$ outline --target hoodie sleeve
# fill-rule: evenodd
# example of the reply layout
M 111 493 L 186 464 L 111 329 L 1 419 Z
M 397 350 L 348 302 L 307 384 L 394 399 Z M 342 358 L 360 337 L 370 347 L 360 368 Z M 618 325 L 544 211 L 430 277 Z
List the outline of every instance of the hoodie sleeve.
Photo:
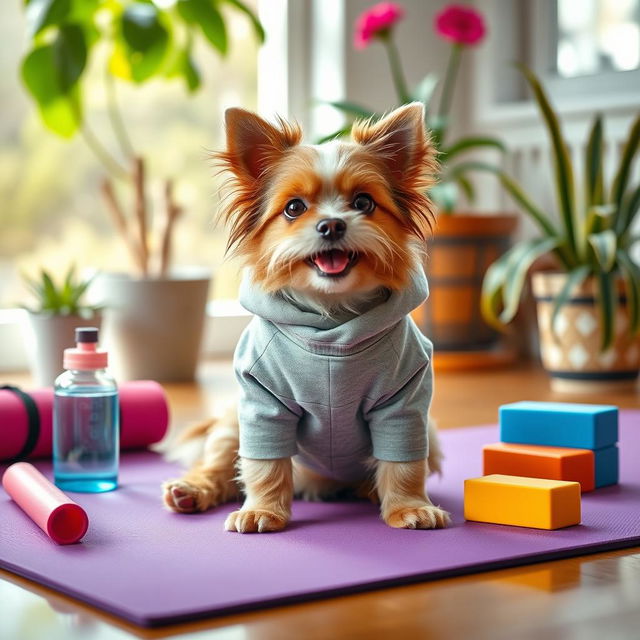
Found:
M 259 379 L 255 372 L 256 364 L 268 348 L 256 350 L 248 331 L 241 337 L 236 353 L 234 365 L 236 377 L 240 388 L 240 396 L 238 410 L 240 445 L 238 454 L 242 457 L 256 459 L 273 459 L 289 457 L 297 454 L 297 444 L 296 439 L 298 423 L 303 412 L 297 405 L 277 396 L 269 387 L 265 381 Z
M 240 439 L 239 455 L 246 458 L 259 459 L 273 459 L 291 457 L 297 453 L 296 434 L 299 417 L 288 407 L 257 380 L 248 373 L 239 377 L 241 392 L 238 414 Z
M 372 407 L 365 416 L 369 426 L 373 447 L 373 456 L 380 460 L 399 462 L 408 462 L 426 458 L 428 453 L 427 425 L 428 419 L 428 411 L 432 394 L 432 363 L 428 362 L 416 372 L 397 390 L 391 395 Z

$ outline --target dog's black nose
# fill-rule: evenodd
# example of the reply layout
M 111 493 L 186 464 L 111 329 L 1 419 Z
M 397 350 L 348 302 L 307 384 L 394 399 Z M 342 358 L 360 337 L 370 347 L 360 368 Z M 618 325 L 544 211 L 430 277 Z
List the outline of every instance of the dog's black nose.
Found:
M 347 225 L 344 220 L 337 218 L 328 218 L 322 220 L 316 225 L 316 229 L 324 239 L 331 241 L 336 241 L 343 237 L 346 231 Z

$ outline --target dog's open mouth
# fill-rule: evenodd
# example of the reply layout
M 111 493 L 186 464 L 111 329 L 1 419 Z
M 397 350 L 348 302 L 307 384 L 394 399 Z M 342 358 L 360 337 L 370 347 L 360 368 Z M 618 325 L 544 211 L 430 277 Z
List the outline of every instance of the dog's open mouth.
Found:
M 358 254 L 353 251 L 348 251 L 337 249 L 325 251 L 313 255 L 307 259 L 307 263 L 314 268 L 319 276 L 336 278 L 345 276 L 358 260 Z

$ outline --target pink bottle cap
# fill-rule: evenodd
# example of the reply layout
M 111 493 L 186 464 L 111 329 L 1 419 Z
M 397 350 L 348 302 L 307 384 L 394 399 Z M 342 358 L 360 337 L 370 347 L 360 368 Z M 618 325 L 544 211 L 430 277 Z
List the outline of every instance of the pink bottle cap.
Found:
M 77 344 L 75 348 L 69 348 L 64 350 L 63 367 L 68 370 L 84 370 L 101 369 L 106 368 L 108 361 L 108 354 L 106 351 L 97 349 L 98 337 L 98 329 L 94 327 L 84 327 L 76 329 L 75 336 Z
M 8 467 L 2 478 L 2 486 L 11 497 L 48 536 L 58 544 L 71 544 L 79 541 L 85 534 L 88 528 L 88 516 L 84 510 L 50 482 L 31 464 L 24 462 L 19 462 Z

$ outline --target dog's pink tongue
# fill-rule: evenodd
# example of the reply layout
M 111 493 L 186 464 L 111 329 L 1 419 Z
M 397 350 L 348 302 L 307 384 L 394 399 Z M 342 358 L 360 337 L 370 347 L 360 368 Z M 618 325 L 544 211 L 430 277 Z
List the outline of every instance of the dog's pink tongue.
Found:
M 334 274 L 342 272 L 347 266 L 349 262 L 348 254 L 344 251 L 340 250 L 331 250 L 318 254 L 314 259 L 314 263 L 324 272 L 330 274 Z

